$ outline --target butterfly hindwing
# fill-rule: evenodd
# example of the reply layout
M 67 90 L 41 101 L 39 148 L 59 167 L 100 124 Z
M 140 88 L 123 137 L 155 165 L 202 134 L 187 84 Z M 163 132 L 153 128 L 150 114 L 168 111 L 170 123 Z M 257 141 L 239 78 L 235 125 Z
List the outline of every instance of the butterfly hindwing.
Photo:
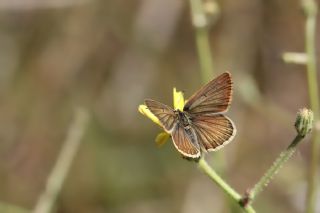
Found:
M 196 134 L 198 143 L 202 145 L 205 150 L 209 151 L 213 151 L 217 150 L 221 148 L 232 140 L 236 133 L 236 128 L 232 121 L 227 117 L 221 114 L 216 114 L 214 115 L 206 115 L 196 116 L 192 118 L 192 125 L 191 125 L 194 130 Z
M 150 99 L 146 99 L 145 102 L 145 103 L 148 108 L 159 120 L 165 130 L 169 133 L 171 133 L 177 121 L 177 117 L 175 114 L 173 109 L 166 105 L 156 101 Z
M 230 73 L 226 72 L 216 78 L 212 80 L 195 93 L 187 102 L 184 107 L 184 111 L 186 111 L 192 114 L 210 114 L 214 113 L 225 112 L 228 108 L 230 104 L 231 100 L 232 90 L 232 82 Z
M 187 132 L 183 126 L 179 123 L 177 123 L 177 124 L 172 132 L 172 140 L 177 150 L 184 156 L 190 158 L 199 158 L 201 153 L 200 151 L 200 147 L 196 139 L 196 137 L 195 133 L 193 132 L 187 133 Z M 193 134 L 195 135 L 191 135 L 191 134 Z

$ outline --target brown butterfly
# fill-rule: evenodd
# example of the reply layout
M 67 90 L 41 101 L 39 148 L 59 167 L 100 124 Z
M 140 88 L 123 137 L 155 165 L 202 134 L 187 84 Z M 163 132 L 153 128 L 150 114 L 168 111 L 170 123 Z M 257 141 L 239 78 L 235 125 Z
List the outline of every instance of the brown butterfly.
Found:
M 175 110 L 168 106 L 159 102 L 146 98 L 145 103 L 148 108 L 159 120 L 165 131 L 171 135 L 174 145 L 179 152 L 185 157 L 190 158 L 200 158 L 202 151 L 214 151 L 219 149 L 232 140 L 236 133 L 236 128 L 232 121 L 227 117 L 224 114 L 228 109 L 231 102 L 232 90 L 232 84 L 231 75 L 228 71 L 215 78 L 195 93 L 184 105 L 183 111 Z

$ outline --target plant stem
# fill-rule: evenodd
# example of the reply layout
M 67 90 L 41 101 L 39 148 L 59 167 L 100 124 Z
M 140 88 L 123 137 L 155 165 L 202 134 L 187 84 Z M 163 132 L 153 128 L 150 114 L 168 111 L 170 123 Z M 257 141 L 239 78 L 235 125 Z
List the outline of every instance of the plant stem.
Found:
M 200 67 L 200 71 L 201 79 L 202 83 L 205 84 L 210 81 L 214 73 L 211 50 L 210 46 L 208 28 L 209 22 L 205 12 L 205 8 L 203 0 L 190 0 L 191 14 L 192 21 L 195 31 L 195 36 L 197 48 Z M 223 153 L 218 152 L 215 156 L 215 162 L 219 164 L 218 166 L 221 171 L 224 166 L 223 163 L 226 162 L 222 159 L 224 158 Z M 211 17 L 215 19 L 219 14 L 219 10 L 217 9 L 211 13 Z M 218 8 L 218 5 L 216 1 L 211 1 L 211 3 L 215 5 L 215 8 Z
M 228 196 L 244 210 L 244 212 L 251 213 L 255 213 L 255 211 L 252 206 L 248 205 L 245 207 L 241 205 L 241 195 L 238 193 L 232 188 L 215 172 L 208 164 L 204 159 L 205 158 L 201 158 L 198 163 L 200 169 L 212 179 Z
M 208 27 L 208 23 L 205 12 L 204 13 L 203 2 L 200 0 L 190 0 L 191 9 L 192 21 L 193 25 L 195 29 L 196 42 L 200 67 L 202 82 L 207 82 L 212 78 L 213 72 L 213 66 L 212 57 L 209 40 Z
M 41 195 L 32 213 L 47 213 L 51 212 L 55 202 L 61 190 L 64 181 L 70 168 L 72 162 L 79 147 L 88 120 L 88 116 L 86 112 L 82 109 L 77 109 L 74 120 L 69 129 L 67 137 L 64 143 L 61 151 L 57 159 L 57 161 L 47 181 L 45 191 Z
M 280 153 L 279 157 L 275 160 L 273 164 L 269 169 L 254 187 L 250 191 L 248 195 L 249 201 L 249 203 L 253 201 L 259 193 L 263 191 L 263 190 L 268 184 L 274 176 L 279 170 L 286 161 L 292 156 L 296 149 L 296 146 L 304 137 L 298 134 L 291 143 L 286 150 Z
M 302 0 L 302 4 L 304 11 L 306 15 L 305 32 L 305 47 L 308 60 L 307 61 L 307 73 L 309 96 L 311 108 L 314 114 L 314 120 L 318 123 L 319 117 L 319 100 L 317 80 L 316 55 L 316 44 L 315 40 L 316 32 L 316 27 L 317 5 L 314 0 Z M 318 179 L 317 175 L 318 171 L 318 166 L 320 146 L 320 140 L 318 131 L 314 131 L 312 139 L 311 152 L 311 160 L 309 169 L 308 180 L 308 184 L 306 211 L 307 213 L 311 213 L 315 212 L 316 197 L 318 185 L 317 183 Z
M 214 74 L 212 55 L 210 47 L 208 28 L 208 20 L 204 9 L 204 5 L 202 0 L 190 0 L 191 14 L 192 22 L 195 29 L 195 36 L 198 55 L 202 83 L 207 83 L 211 79 Z M 231 188 L 222 180 L 220 176 L 218 176 L 214 170 L 212 170 L 205 160 L 201 159 L 199 163 L 200 168 L 202 168 L 219 186 L 223 186 L 227 189 L 227 194 L 231 196 L 235 196 L 240 199 L 242 197 Z M 216 155 L 216 162 L 219 162 L 220 171 L 223 167 L 223 160 L 221 160 L 223 157 L 223 153 L 218 154 L 220 155 Z M 212 18 L 216 18 L 220 12 L 217 8 L 211 15 Z M 215 5 L 218 9 L 217 3 L 214 1 L 210 3 L 216 4 Z M 228 194 L 228 192 L 232 194 Z

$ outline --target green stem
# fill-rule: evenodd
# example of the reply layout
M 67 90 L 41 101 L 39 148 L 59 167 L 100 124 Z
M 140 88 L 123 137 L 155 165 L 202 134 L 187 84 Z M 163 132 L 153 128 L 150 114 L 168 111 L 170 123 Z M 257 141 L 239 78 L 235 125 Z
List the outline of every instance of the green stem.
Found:
M 318 131 L 314 131 L 312 138 L 311 151 L 311 160 L 309 168 L 308 180 L 306 204 L 306 212 L 309 213 L 314 213 L 315 211 L 316 202 L 316 198 L 318 186 L 318 169 L 319 149 L 319 140 L 320 140 Z
M 57 159 L 57 161 L 47 181 L 45 191 L 41 195 L 32 213 L 47 213 L 51 212 L 55 202 L 60 192 L 65 179 L 78 149 L 88 120 L 88 116 L 86 112 L 82 109 L 78 109 L 75 114 L 75 118 L 68 132 L 68 134 L 60 153 Z
M 296 149 L 297 144 L 301 141 L 304 137 L 298 134 L 291 143 L 286 150 L 280 153 L 279 157 L 275 160 L 273 164 L 269 169 L 254 187 L 250 191 L 248 195 L 249 202 L 252 202 L 260 192 L 264 191 L 263 190 L 268 184 L 274 176 L 279 170 L 286 161 L 292 156 Z
M 200 66 L 200 71 L 202 83 L 204 84 L 211 80 L 211 79 L 214 74 L 213 64 L 212 59 L 212 55 L 210 47 L 208 28 L 208 19 L 205 12 L 205 9 L 203 0 L 190 0 L 191 13 L 192 21 L 195 31 L 195 36 L 199 62 Z M 215 156 L 215 162 L 219 164 L 218 167 L 218 171 L 224 168 L 223 162 L 225 162 L 223 159 L 223 153 L 218 152 Z M 219 14 L 219 9 L 215 9 L 211 14 L 211 18 L 216 18 Z M 210 2 L 215 5 L 215 8 L 218 8 L 218 3 L 215 1 Z
M 200 67 L 201 72 L 202 82 L 207 82 L 212 78 L 213 74 L 213 66 L 212 57 L 209 40 L 208 27 L 208 23 L 204 10 L 203 6 L 203 2 L 200 0 L 190 0 L 191 10 L 192 19 L 193 25 L 196 31 L 195 34 L 196 38 L 196 42 Z
M 319 100 L 317 80 L 316 55 L 316 41 L 315 43 L 316 35 L 316 27 L 317 7 L 317 3 L 313 0 L 303 0 L 302 2 L 304 11 L 306 15 L 305 34 L 305 47 L 308 60 L 307 61 L 307 73 L 309 96 L 311 108 L 314 114 L 314 118 L 316 122 L 319 120 Z M 306 212 L 311 213 L 315 212 L 316 198 L 317 190 L 318 186 L 317 185 L 318 175 L 317 175 L 320 146 L 320 140 L 318 131 L 314 131 L 312 139 L 311 152 L 311 160 L 309 170 L 308 180 L 307 203 L 307 207 Z
M 210 47 L 208 28 L 208 19 L 205 12 L 204 4 L 203 0 L 190 0 L 191 12 L 192 19 L 193 25 L 195 29 L 195 35 L 198 53 L 198 57 L 199 59 L 202 83 L 206 83 L 211 80 L 214 73 L 213 68 L 212 55 Z M 223 160 L 224 156 L 222 152 L 216 154 L 214 159 L 217 167 L 217 171 L 221 172 L 225 166 L 224 163 L 225 161 Z M 211 18 L 216 18 L 219 14 L 219 10 L 217 9 L 211 14 Z M 214 6 L 218 9 L 218 5 L 216 1 L 212 1 L 211 3 L 216 5 Z
M 319 104 L 317 78 L 316 57 L 316 45 L 315 41 L 316 29 L 316 6 L 315 4 L 315 8 L 311 9 L 315 12 L 307 12 L 307 16 L 305 32 L 305 46 L 308 60 L 307 61 L 307 68 L 308 86 L 310 98 L 310 101 L 311 107 L 314 113 L 314 115 L 318 116 Z M 318 111 L 314 111 L 315 109 Z
M 245 206 L 241 205 L 241 201 L 242 199 L 240 194 L 238 193 L 232 188 L 215 172 L 208 164 L 204 159 L 205 158 L 201 158 L 198 163 L 200 169 L 212 179 L 228 196 L 244 210 L 244 212 L 251 213 L 255 213 L 255 211 L 252 206 L 248 205 L 244 207 Z

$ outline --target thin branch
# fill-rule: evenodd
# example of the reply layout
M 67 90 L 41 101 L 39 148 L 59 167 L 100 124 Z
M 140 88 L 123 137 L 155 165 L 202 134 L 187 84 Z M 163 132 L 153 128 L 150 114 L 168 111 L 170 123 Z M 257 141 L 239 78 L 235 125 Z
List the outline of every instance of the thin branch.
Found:
M 311 108 L 314 113 L 314 116 L 316 123 L 319 119 L 319 98 L 317 80 L 316 55 L 316 29 L 317 7 L 317 3 L 313 0 L 302 0 L 302 5 L 306 16 L 305 31 L 305 47 L 308 60 L 307 63 L 307 74 L 308 82 L 309 96 Z M 320 136 L 318 131 L 314 131 L 312 139 L 311 152 L 311 160 L 309 170 L 308 181 L 308 185 L 306 211 L 308 213 L 314 213 L 315 211 L 317 189 L 318 187 L 318 165 L 320 153 Z
M 306 65 L 308 60 L 307 54 L 306 53 L 294 52 L 285 52 L 282 56 L 283 61 L 286 63 L 291 63 L 295 64 Z
M 208 22 L 204 9 L 203 2 L 200 0 L 190 0 L 192 22 L 195 29 L 195 34 L 199 60 L 202 82 L 207 82 L 212 78 L 214 70 L 213 67 L 212 57 L 209 40 L 208 27 Z
M 88 120 L 88 116 L 87 112 L 82 109 L 77 109 L 75 113 L 75 118 L 69 129 L 67 137 L 64 143 L 60 153 L 57 159 L 57 161 L 47 181 L 45 191 L 41 195 L 32 213 L 50 213 L 58 196 L 60 192 L 65 179 L 78 149 L 86 127 Z
M 230 198 L 244 210 L 244 212 L 251 213 L 255 213 L 255 211 L 252 206 L 248 205 L 246 206 L 242 205 L 241 201 L 242 201 L 241 195 L 238 193 L 225 182 L 210 166 L 204 159 L 205 158 L 201 158 L 198 163 L 200 169 L 206 174 L 210 177 L 210 179 L 216 183 Z
M 303 137 L 299 135 L 297 135 L 292 142 L 285 151 L 281 152 L 279 156 L 274 162 L 273 164 L 258 182 L 249 192 L 247 196 L 249 197 L 244 199 L 249 199 L 249 203 L 253 202 L 257 195 L 264 190 L 275 175 L 280 169 L 283 165 L 294 153 L 296 149 L 296 145 L 303 139 Z
M 257 195 L 265 189 L 269 183 L 287 160 L 293 155 L 299 142 L 308 134 L 310 133 L 313 127 L 313 123 L 314 117 L 313 112 L 308 109 L 304 108 L 298 111 L 295 123 L 295 127 L 297 132 L 297 136 L 293 140 L 287 148 L 287 149 L 280 153 L 279 157 L 275 160 L 273 164 L 258 182 L 244 197 L 242 200 L 245 205 L 253 202 Z

